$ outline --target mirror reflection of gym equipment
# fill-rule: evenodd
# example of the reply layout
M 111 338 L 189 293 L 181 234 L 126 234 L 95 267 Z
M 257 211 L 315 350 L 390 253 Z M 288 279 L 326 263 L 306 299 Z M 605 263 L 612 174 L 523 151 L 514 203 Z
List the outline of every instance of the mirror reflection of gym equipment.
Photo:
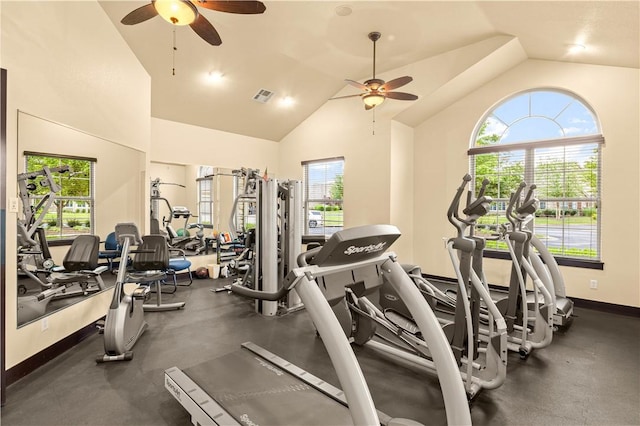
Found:
M 107 235 L 114 230 L 115 222 L 121 218 L 138 219 L 138 208 L 126 200 L 142 192 L 143 188 L 138 186 L 139 173 L 135 170 L 142 158 L 142 152 L 95 136 L 81 130 L 21 111 L 17 111 L 18 131 L 17 185 L 15 191 L 8 190 L 10 199 L 14 197 L 18 222 L 16 226 L 17 232 L 17 269 L 16 274 L 18 290 L 16 294 L 17 324 L 20 328 L 99 295 L 115 283 L 115 274 L 102 272 L 104 266 L 109 269 L 107 260 L 100 257 Z M 63 239 L 69 232 L 74 235 L 88 233 L 88 228 L 77 230 L 67 226 L 57 226 L 56 237 L 65 241 L 48 241 L 52 232 L 50 216 L 57 210 L 60 199 L 69 200 L 57 188 L 78 179 L 87 179 L 86 174 L 70 167 L 63 165 L 38 167 L 27 169 L 27 156 L 89 160 L 99 160 L 94 164 L 97 172 L 111 174 L 111 170 L 122 168 L 121 173 L 113 174 L 107 179 L 94 180 L 91 184 L 95 192 L 92 206 L 84 205 L 85 212 L 90 209 L 88 214 L 100 242 L 97 274 L 72 282 L 63 277 L 65 257 L 69 257 L 72 241 Z M 43 152 L 43 141 L 48 145 L 65 147 L 57 153 Z M 74 218 L 73 211 L 66 208 L 63 217 Z M 48 281 L 57 276 L 59 281 L 53 284 Z M 118 205 L 118 209 L 112 210 L 112 205 Z M 86 265 L 81 268 L 87 271 Z
M 151 234 L 158 234 L 166 236 L 170 245 L 175 248 L 184 250 L 197 255 L 202 253 L 206 254 L 208 246 L 204 236 L 204 228 L 212 229 L 211 224 L 189 223 L 191 218 L 198 218 L 186 206 L 173 206 L 167 198 L 161 196 L 160 185 L 171 185 L 186 188 L 182 184 L 163 182 L 158 178 L 151 180 L 151 196 L 150 203 L 151 207 L 150 222 L 150 228 Z M 165 215 L 160 220 L 160 214 L 161 204 L 168 209 Z M 190 236 L 191 230 L 195 230 L 195 236 Z M 180 226 L 177 230 L 174 225 Z M 184 219 L 184 222 L 178 222 Z
M 26 278 L 18 281 L 18 326 L 45 315 L 50 302 L 57 298 L 67 298 L 79 296 L 86 296 L 92 293 L 105 290 L 106 286 L 101 276 L 108 268 L 98 265 L 99 237 L 91 235 L 80 235 L 75 238 L 63 261 L 63 267 L 56 266 L 51 256 L 44 229 L 42 225 L 45 217 L 56 201 L 56 195 L 61 189 L 54 177 L 68 175 L 73 172 L 66 166 L 51 168 L 45 166 L 40 170 L 18 174 L 19 195 L 22 204 L 23 218 L 17 220 L 18 238 L 18 275 Z M 38 200 L 34 199 L 32 194 L 40 187 L 47 188 L 47 193 Z

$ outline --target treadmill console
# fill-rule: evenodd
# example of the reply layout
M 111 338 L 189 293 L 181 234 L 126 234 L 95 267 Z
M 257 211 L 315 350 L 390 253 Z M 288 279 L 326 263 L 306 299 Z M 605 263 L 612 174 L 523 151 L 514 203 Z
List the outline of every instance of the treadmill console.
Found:
M 342 230 L 333 234 L 318 253 L 309 261 L 309 265 L 330 266 L 348 264 L 366 260 L 377 257 L 388 249 L 401 235 L 397 227 L 390 225 L 368 225 Z

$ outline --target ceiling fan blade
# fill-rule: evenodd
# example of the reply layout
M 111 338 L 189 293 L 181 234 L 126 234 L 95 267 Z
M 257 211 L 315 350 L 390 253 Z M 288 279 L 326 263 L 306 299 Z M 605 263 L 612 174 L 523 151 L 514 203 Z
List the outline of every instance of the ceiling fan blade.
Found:
M 122 24 L 127 25 L 134 25 L 145 21 L 158 15 L 157 11 L 152 3 L 146 5 L 136 9 L 131 12 L 124 17 L 121 21 Z
M 353 80 L 345 79 L 345 82 L 359 89 L 369 91 L 369 90 L 368 86 Z
M 197 19 L 189 26 L 203 39 L 210 44 L 214 46 L 219 46 L 222 42 L 222 41 L 218 33 L 211 23 L 202 15 L 198 15 Z
M 413 94 L 401 92 L 385 92 L 384 95 L 387 98 L 399 100 L 405 100 L 410 101 L 417 100 L 418 98 L 419 97 Z
M 384 84 L 380 87 L 380 90 L 389 91 L 398 88 L 407 84 L 413 80 L 412 77 L 408 76 L 404 76 L 389 81 Z
M 266 9 L 265 5 L 259 1 L 252 1 L 244 0 L 240 1 L 226 0 L 196 0 L 192 2 L 204 8 L 217 11 L 230 13 L 243 14 L 262 14 Z
M 354 95 L 350 95 L 335 97 L 329 99 L 329 100 L 342 99 L 346 98 L 359 97 L 363 95 L 361 94 L 352 94 Z

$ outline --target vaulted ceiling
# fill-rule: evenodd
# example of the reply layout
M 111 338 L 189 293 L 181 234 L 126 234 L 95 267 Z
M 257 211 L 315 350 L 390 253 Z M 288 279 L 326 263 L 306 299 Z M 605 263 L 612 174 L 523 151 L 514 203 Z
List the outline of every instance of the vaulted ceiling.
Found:
M 220 47 L 208 44 L 187 27 L 174 27 L 159 17 L 131 26 L 121 24 L 121 19 L 134 9 L 149 3 L 134 1 L 101 1 L 101 5 L 149 74 L 152 82 L 152 113 L 154 117 L 275 141 L 279 141 L 333 96 L 358 93 L 358 89 L 346 85 L 345 79 L 364 81 L 372 76 L 372 44 L 366 35 L 372 31 L 381 31 L 382 37 L 377 44 L 377 74 L 392 71 L 410 73 L 415 80 L 399 90 L 417 94 L 419 99 L 397 116 L 408 125 L 416 125 L 479 83 L 490 79 L 527 58 L 622 67 L 640 68 L 640 2 L 598 1 L 348 1 L 304 1 L 265 1 L 266 12 L 255 15 L 223 13 L 202 8 L 197 8 L 216 28 L 222 40 Z M 252 99 L 261 88 L 273 92 L 273 97 L 265 104 Z M 330 102 L 352 102 L 355 114 L 362 109 L 362 100 L 354 98 Z M 576 53 L 569 53 L 570 44 L 583 44 L 585 49 Z M 293 105 L 283 106 L 280 101 L 287 96 L 293 99 Z M 215 72 L 223 75 L 218 82 L 210 77 Z

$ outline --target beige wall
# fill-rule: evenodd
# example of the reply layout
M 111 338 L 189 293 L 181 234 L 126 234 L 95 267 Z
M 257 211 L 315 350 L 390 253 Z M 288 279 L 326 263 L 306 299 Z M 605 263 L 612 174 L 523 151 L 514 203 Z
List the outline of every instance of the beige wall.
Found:
M 18 110 L 81 130 L 89 134 L 146 152 L 148 148 L 150 136 L 150 79 L 97 2 L 2 2 L 1 67 L 8 69 L 7 168 L 7 190 L 9 198 L 17 195 L 16 179 L 18 158 L 17 123 Z M 6 368 L 13 366 L 104 315 L 107 309 L 110 291 L 83 301 L 47 317 L 49 328 L 43 332 L 39 321 L 16 329 L 16 258 L 7 254 L 6 277 Z M 16 244 L 15 213 L 7 213 L 6 253 L 15 253 Z M 44 139 L 39 151 L 68 153 L 69 147 L 56 145 Z M 144 166 L 140 165 L 138 169 L 133 171 L 132 184 L 137 186 Z M 139 200 L 130 200 L 134 205 Z
M 413 205 L 414 179 L 414 132 L 412 128 L 401 123 L 393 121 L 391 124 L 390 153 L 390 222 L 396 225 L 402 233 L 402 237 L 393 245 L 393 250 L 408 262 L 413 259 L 414 210 Z
M 600 120 L 606 143 L 602 156 L 603 179 L 601 217 L 602 221 L 602 249 L 603 271 L 577 268 L 561 267 L 569 296 L 624 305 L 640 306 L 640 276 L 636 267 L 640 254 L 638 246 L 639 224 L 638 216 L 639 188 L 633 183 L 638 182 L 640 133 L 639 74 L 637 69 L 619 68 L 529 60 L 478 89 L 426 121 L 415 129 L 415 261 L 423 266 L 423 271 L 437 275 L 453 277 L 453 273 L 442 243 L 442 237 L 452 235 L 452 228 L 445 219 L 446 208 L 462 177 L 468 170 L 467 150 L 472 132 L 479 118 L 496 103 L 508 96 L 526 89 L 541 87 L 561 88 L 576 93 L 592 106 Z M 486 260 L 487 277 L 490 283 L 499 284 L 508 282 L 508 261 Z M 589 289 L 589 279 L 598 279 L 598 290 Z
M 270 176 L 275 177 L 281 177 L 278 173 L 278 143 L 272 141 L 245 136 L 156 118 L 151 118 L 151 132 L 152 148 L 150 161 L 161 163 L 168 163 L 188 165 L 210 165 L 216 167 L 233 168 L 246 167 L 259 169 L 263 171 L 267 168 Z

